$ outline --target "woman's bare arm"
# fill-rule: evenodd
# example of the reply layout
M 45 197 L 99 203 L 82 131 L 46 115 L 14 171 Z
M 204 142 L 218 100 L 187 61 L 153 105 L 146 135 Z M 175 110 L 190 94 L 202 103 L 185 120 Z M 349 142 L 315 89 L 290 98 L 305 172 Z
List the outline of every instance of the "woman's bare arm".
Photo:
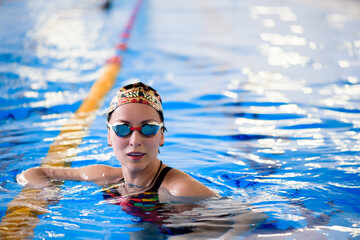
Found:
M 100 185 L 104 185 L 112 183 L 117 180 L 122 178 L 122 172 L 121 168 L 117 168 L 104 165 L 91 165 L 86 167 L 76 168 L 65 168 L 43 167 L 38 167 L 29 169 L 18 175 L 17 178 L 18 183 L 25 186 L 39 187 L 43 187 L 52 186 L 54 180 L 66 180 L 81 181 L 94 182 Z

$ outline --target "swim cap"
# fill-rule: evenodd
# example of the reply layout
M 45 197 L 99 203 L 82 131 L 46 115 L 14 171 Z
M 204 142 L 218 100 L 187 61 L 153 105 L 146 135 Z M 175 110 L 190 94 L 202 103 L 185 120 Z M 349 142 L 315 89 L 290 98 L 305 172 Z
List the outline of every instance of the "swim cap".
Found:
M 162 121 L 164 121 L 162 105 L 162 101 L 160 96 L 156 90 L 145 84 L 141 82 L 130 84 L 119 89 L 115 97 L 111 100 L 107 115 L 108 122 L 112 112 L 118 107 L 125 104 L 132 103 L 140 103 L 148 105 L 154 108 L 160 115 Z

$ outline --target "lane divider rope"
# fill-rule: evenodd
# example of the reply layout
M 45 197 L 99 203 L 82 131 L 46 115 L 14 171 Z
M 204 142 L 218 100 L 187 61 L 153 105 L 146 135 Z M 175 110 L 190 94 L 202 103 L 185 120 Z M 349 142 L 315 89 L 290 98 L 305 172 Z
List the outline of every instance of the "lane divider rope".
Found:
M 100 108 L 104 98 L 108 92 L 112 89 L 122 65 L 123 57 L 128 45 L 128 41 L 137 15 L 144 0 L 138 0 L 126 25 L 123 31 L 120 35 L 120 41 L 115 45 L 116 51 L 115 55 L 107 60 L 102 70 L 102 73 L 98 79 L 92 86 L 89 93 L 73 116 L 63 125 L 59 134 L 52 144 L 50 145 L 49 150 L 41 165 L 43 167 L 70 167 L 72 159 L 77 155 L 77 147 L 81 144 L 83 137 L 88 134 L 88 130 L 96 116 L 96 111 Z M 34 236 L 34 229 L 40 221 L 38 215 L 48 213 L 48 200 L 42 197 L 42 189 L 27 188 L 23 188 L 21 192 L 8 204 L 6 214 L 2 219 L 0 225 L 0 239 L 27 239 Z

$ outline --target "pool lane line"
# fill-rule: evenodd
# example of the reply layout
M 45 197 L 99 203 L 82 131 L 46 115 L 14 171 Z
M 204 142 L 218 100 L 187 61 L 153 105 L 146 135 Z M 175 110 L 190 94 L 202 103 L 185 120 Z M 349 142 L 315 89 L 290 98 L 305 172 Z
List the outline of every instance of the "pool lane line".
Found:
M 59 134 L 50 146 L 47 154 L 41 164 L 42 167 L 70 167 L 72 159 L 77 155 L 77 148 L 81 143 L 83 137 L 87 135 L 89 128 L 96 116 L 96 112 L 100 107 L 106 94 L 111 90 L 121 69 L 123 58 L 123 54 L 127 48 L 127 44 L 133 28 L 136 17 L 144 0 L 138 0 L 126 25 L 120 37 L 119 43 L 115 45 L 116 50 L 116 54 L 107 60 L 102 70 L 102 74 L 92 86 L 88 95 L 74 114 L 63 126 Z M 42 189 L 37 189 L 23 188 L 21 192 L 8 204 L 7 211 L 0 224 L 0 239 L 27 239 L 34 236 L 34 229 L 41 220 L 36 216 L 50 212 L 47 209 L 49 203 L 47 199 L 42 198 Z M 58 191 L 54 194 L 58 197 Z

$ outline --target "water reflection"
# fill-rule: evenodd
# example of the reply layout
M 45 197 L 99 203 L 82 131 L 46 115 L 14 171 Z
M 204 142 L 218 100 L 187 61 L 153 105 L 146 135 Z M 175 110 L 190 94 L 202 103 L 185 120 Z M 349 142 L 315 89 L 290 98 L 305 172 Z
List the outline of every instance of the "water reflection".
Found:
M 251 6 L 249 7 L 250 11 L 250 15 L 253 19 L 257 19 L 262 15 L 276 15 L 278 16 L 280 20 L 285 21 L 283 22 L 295 21 L 298 19 L 297 18 L 293 11 L 291 7 L 281 6 L 276 7 L 270 6 Z
M 287 35 L 283 36 L 279 34 L 269 33 L 262 33 L 260 36 L 262 40 L 270 43 L 274 45 L 279 45 L 279 46 L 283 45 L 300 46 L 306 46 L 307 44 L 307 40 L 304 38 L 299 37 L 291 35 Z
M 296 34 L 300 34 L 304 33 L 304 30 L 302 26 L 300 25 L 291 25 L 290 28 L 291 31 Z
M 299 53 L 295 52 L 288 52 L 283 49 L 279 47 L 273 47 L 267 44 L 261 44 L 260 47 L 264 55 L 268 56 L 268 61 L 269 65 L 274 66 L 281 66 L 285 68 L 289 68 L 291 66 L 295 65 L 306 66 L 309 61 L 310 61 L 309 57 L 300 55 Z
M 133 221 L 137 223 L 131 226 L 139 228 L 143 230 L 130 233 L 131 237 L 138 239 L 146 238 L 151 233 L 157 233 L 157 237 L 164 238 L 164 234 L 172 236 L 181 235 L 181 238 L 199 238 L 203 239 L 214 238 L 219 238 L 228 239 L 245 233 L 254 228 L 269 217 L 249 205 L 230 199 L 218 199 L 216 200 L 209 200 L 193 204 L 169 203 L 151 207 L 146 207 L 122 205 L 122 209 L 133 217 Z M 158 227 L 158 231 L 154 231 L 154 225 Z
M 343 28 L 345 23 L 349 20 L 349 17 L 345 15 L 337 13 L 333 13 L 335 14 L 330 14 L 327 16 L 327 20 L 330 26 L 334 28 Z

